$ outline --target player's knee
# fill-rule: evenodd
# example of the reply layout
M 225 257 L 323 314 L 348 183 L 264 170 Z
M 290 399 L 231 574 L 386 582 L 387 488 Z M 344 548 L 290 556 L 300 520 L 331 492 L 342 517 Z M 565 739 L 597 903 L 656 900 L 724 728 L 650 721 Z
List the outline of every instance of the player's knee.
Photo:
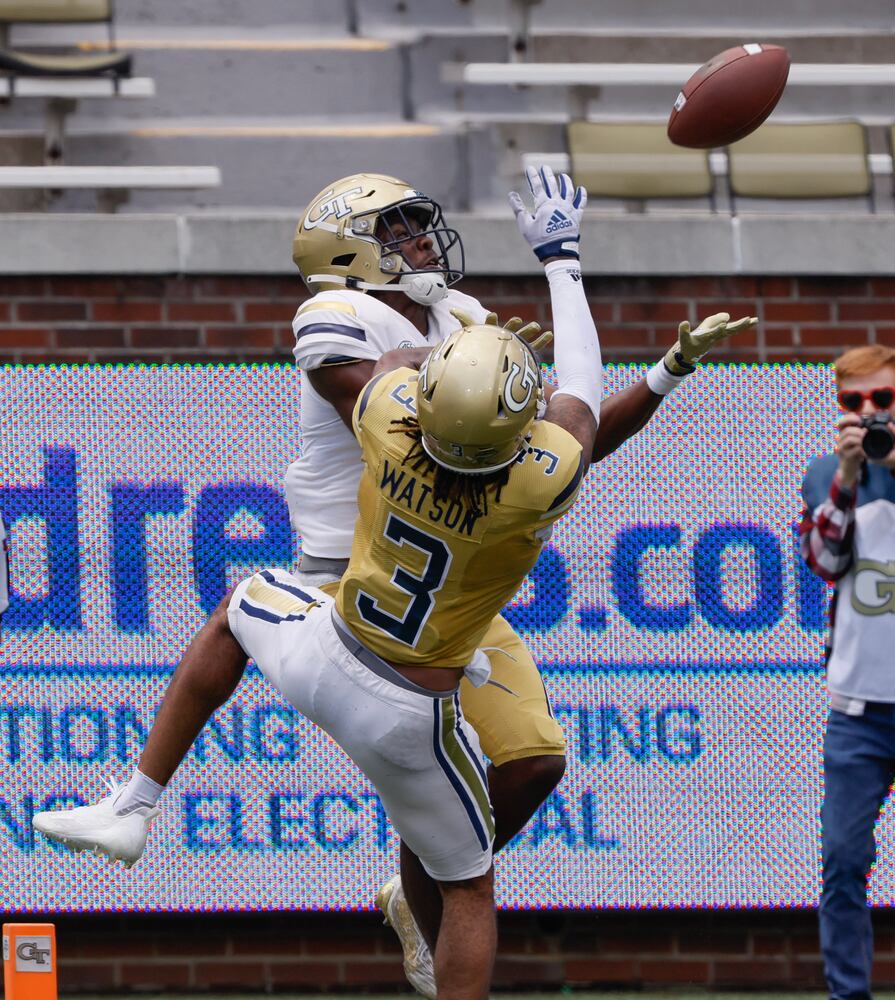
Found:
M 446 904 L 453 899 L 457 900 L 461 899 L 466 900 L 475 899 L 485 901 L 493 900 L 493 865 L 488 871 L 481 875 L 466 879 L 454 881 L 441 881 L 437 883 Z
M 564 775 L 566 767 L 566 758 L 562 755 L 543 755 L 523 759 L 522 763 L 526 772 L 526 784 L 538 790 L 543 798 L 550 794 L 557 786 Z
M 228 608 L 236 587 L 230 589 L 216 607 L 210 616 L 207 623 L 208 627 L 212 630 L 220 632 L 225 632 L 232 635 L 229 622 Z
M 247 662 L 247 657 L 231 629 L 228 609 L 234 589 L 230 589 L 212 612 L 200 634 L 203 651 L 214 650 L 214 656 L 204 658 L 204 672 L 210 675 L 221 674 L 231 675 L 235 671 L 240 675 Z M 209 671 L 208 662 L 214 663 L 214 669 Z

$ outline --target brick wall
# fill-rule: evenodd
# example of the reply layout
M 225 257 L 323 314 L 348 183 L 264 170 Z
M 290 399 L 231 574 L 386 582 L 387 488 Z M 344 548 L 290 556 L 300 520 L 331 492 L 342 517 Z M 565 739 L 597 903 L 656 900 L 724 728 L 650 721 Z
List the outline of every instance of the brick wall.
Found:
M 57 927 L 60 993 L 172 990 L 173 991 L 243 990 L 248 992 L 407 991 L 396 936 L 373 914 L 263 914 L 222 916 L 47 916 Z M 495 989 L 582 987 L 663 989 L 667 988 L 823 990 L 815 914 L 811 911 L 783 911 L 715 911 L 560 913 L 501 913 L 499 952 L 494 979 Z M 876 948 L 875 987 L 895 988 L 895 911 L 875 912 Z
M 294 278 L 217 278 L 0 278 L 0 361 L 68 363 L 138 361 L 158 363 L 291 360 L 291 319 L 297 303 L 307 295 L 297 273 Z M 725 310 L 734 315 L 756 314 L 761 321 L 757 331 L 742 335 L 726 352 L 713 354 L 716 361 L 826 362 L 846 347 L 873 341 L 895 344 L 895 278 L 646 278 L 588 279 L 587 288 L 608 361 L 645 361 L 656 358 L 673 339 L 678 321 Z M 541 279 L 471 279 L 461 286 L 506 317 L 515 314 L 549 325 L 549 305 Z

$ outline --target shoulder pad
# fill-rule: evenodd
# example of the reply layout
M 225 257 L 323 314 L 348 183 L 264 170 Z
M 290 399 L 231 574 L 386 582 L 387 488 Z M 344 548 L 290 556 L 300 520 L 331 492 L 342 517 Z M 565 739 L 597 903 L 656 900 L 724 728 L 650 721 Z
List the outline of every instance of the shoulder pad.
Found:
M 365 297 L 361 293 L 340 291 L 320 292 L 300 306 L 293 321 L 295 339 L 294 356 L 299 368 L 312 368 L 326 362 L 326 358 L 339 358 L 341 363 L 356 360 L 376 360 L 382 352 L 372 341 L 370 327 L 363 316 L 362 301 Z
M 353 420 L 356 436 L 360 437 L 360 429 L 363 422 L 368 423 L 416 416 L 414 381 L 417 375 L 415 370 L 407 368 L 400 368 L 373 377 L 362 390 L 355 406 Z
M 531 469 L 539 473 L 533 481 L 529 480 L 530 488 L 537 493 L 537 506 L 551 517 L 557 517 L 572 505 L 589 466 L 578 441 L 560 426 L 545 421 L 536 421 L 525 455 L 520 457 L 520 463 L 528 464 Z

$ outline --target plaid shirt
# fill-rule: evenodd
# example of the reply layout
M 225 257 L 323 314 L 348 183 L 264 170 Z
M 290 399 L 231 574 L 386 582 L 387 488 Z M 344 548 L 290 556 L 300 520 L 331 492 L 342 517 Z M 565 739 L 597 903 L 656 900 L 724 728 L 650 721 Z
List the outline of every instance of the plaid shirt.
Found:
M 845 575 L 853 560 L 857 488 L 849 489 L 842 487 L 838 470 L 833 478 L 828 497 L 816 510 L 805 509 L 800 526 L 800 543 L 801 553 L 811 570 L 829 582 L 835 582 Z

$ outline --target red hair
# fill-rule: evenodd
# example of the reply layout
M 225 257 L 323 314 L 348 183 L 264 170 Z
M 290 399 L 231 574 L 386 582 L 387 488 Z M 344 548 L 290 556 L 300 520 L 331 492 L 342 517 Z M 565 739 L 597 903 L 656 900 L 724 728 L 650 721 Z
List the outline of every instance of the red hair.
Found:
M 895 369 L 895 348 L 875 344 L 858 347 L 847 351 L 835 360 L 834 366 L 837 385 L 841 384 L 843 380 L 872 374 L 887 366 Z

